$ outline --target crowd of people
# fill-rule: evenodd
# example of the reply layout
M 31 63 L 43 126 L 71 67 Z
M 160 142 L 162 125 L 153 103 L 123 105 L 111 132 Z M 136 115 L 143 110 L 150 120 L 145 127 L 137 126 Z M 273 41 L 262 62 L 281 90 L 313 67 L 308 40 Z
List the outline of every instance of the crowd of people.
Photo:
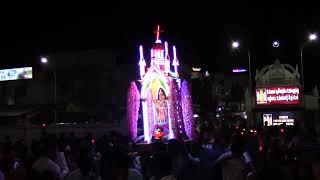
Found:
M 156 140 L 149 145 L 131 143 L 126 136 L 116 132 L 111 132 L 98 138 L 89 133 L 84 137 L 78 137 L 73 133 L 66 134 L 62 133 L 58 135 L 48 134 L 44 131 L 39 139 L 33 139 L 29 148 L 24 140 L 18 140 L 13 143 L 9 137 L 5 137 L 0 145 L 0 180 L 35 180 L 39 179 L 54 180 L 178 180 L 200 179 L 205 180 L 232 180 L 295 179 L 319 179 L 319 154 L 311 148 L 307 151 L 302 144 L 315 144 L 310 137 L 293 135 L 286 129 L 276 129 L 278 134 L 272 133 L 270 129 L 261 130 L 247 129 L 243 127 L 226 127 L 204 129 L 191 141 L 172 139 L 165 142 Z

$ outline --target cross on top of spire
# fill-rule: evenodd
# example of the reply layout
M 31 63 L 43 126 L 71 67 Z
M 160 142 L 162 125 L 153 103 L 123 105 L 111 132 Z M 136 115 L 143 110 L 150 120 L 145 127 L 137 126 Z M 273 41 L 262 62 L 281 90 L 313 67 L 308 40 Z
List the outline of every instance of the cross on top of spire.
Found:
M 156 32 L 155 30 L 156 36 L 156 43 L 161 43 L 160 37 L 160 33 L 164 31 L 162 30 L 160 30 L 160 25 L 158 25 L 157 28 Z

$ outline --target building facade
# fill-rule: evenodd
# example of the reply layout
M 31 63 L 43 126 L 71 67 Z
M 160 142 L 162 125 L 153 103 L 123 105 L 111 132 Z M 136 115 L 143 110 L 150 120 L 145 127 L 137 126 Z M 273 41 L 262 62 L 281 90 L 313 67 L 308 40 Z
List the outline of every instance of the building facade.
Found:
M 198 67 L 193 67 L 191 75 L 193 104 L 195 113 L 195 117 L 200 121 L 207 121 L 210 127 L 210 123 L 229 122 L 235 122 L 240 119 L 243 120 L 247 119 L 246 93 L 248 92 L 249 78 L 247 73 L 243 72 L 209 72 Z
M 293 126 L 307 123 L 307 119 L 316 119 L 318 108 L 318 94 L 317 89 L 315 86 L 313 93 L 309 93 L 304 90 L 300 83 L 300 75 L 298 71 L 298 66 L 294 67 L 288 64 L 281 64 L 279 60 L 275 60 L 274 64 L 264 66 L 261 70 L 257 70 L 255 78 L 256 84 L 253 107 L 255 121 L 255 125 L 259 127 L 266 126 L 276 126 L 280 125 Z
M 33 78 L 26 80 L 6 81 L 0 82 L 1 105 L 6 108 L 15 109 L 37 108 L 37 110 L 50 112 L 46 119 L 54 120 L 61 123 L 69 122 L 102 122 L 109 123 L 118 122 L 122 119 L 124 119 L 126 99 L 125 97 L 127 85 L 130 83 L 126 74 L 126 70 L 117 65 L 117 54 L 107 49 L 96 49 L 77 52 L 68 52 L 46 54 L 47 62 L 39 65 L 39 68 L 33 68 Z M 53 111 L 56 111 L 56 117 L 52 116 Z

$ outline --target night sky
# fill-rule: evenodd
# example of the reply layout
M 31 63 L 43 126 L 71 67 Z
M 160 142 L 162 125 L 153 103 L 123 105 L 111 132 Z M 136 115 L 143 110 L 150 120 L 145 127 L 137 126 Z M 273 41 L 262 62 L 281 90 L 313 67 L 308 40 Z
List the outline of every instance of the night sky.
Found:
M 272 63 L 277 57 L 282 62 L 300 66 L 299 46 L 306 40 L 308 32 L 320 32 L 320 17 L 315 6 L 310 8 L 279 6 L 275 4 L 260 4 L 255 7 L 229 1 L 224 5 L 198 3 L 188 4 L 173 4 L 156 1 L 152 3 L 147 3 L 142 6 L 136 5 L 105 5 L 97 9 L 86 9 L 73 12 L 68 10 L 60 11 L 56 9 L 43 9 L 35 16 L 25 12 L 15 16 L 2 16 L 0 34 L 0 67 L 13 67 L 30 65 L 37 66 L 41 54 L 64 51 L 75 51 L 96 48 L 111 48 L 119 54 L 119 64 L 125 67 L 136 66 L 137 61 L 138 45 L 142 44 L 148 49 L 154 41 L 155 36 L 153 32 L 159 23 L 164 31 L 161 35 L 162 39 L 167 41 L 171 44 L 177 45 L 178 55 L 182 63 L 207 69 L 211 72 L 228 71 L 233 67 L 247 65 L 247 58 L 246 53 L 249 48 L 251 52 L 253 68 L 259 67 Z M 305 79 L 307 87 L 311 88 L 314 83 L 320 86 L 320 77 L 315 63 L 320 64 L 320 42 L 311 46 L 307 46 L 304 51 Z M 240 52 L 235 52 L 230 49 L 232 39 L 240 40 L 241 46 Z M 272 47 L 272 40 L 278 40 L 281 46 L 276 49 Z

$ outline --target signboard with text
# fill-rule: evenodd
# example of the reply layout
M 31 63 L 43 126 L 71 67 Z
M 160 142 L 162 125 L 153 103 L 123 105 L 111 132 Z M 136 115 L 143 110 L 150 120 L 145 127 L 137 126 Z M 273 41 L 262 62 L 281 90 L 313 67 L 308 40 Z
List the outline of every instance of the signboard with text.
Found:
M 21 68 L 5 69 L 0 70 L 0 81 L 18 80 L 21 79 L 32 79 L 32 67 L 25 67 Z
M 284 124 L 287 126 L 293 126 L 295 123 L 295 118 L 294 113 L 290 112 L 270 112 L 266 113 L 263 113 L 262 115 L 263 121 L 263 125 L 266 126 L 278 126 Z
M 272 86 L 274 87 L 270 87 L 256 88 L 256 104 L 259 105 L 295 105 L 300 104 L 300 90 L 299 86 Z

